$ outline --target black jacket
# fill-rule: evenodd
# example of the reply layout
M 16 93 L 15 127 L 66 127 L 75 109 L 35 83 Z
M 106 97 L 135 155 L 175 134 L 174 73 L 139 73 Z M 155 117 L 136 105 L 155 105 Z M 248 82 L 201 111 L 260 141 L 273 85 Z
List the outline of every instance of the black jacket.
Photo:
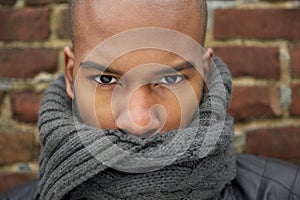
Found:
M 219 199 L 223 200 L 300 200 L 300 168 L 299 166 L 275 159 L 255 157 L 250 155 L 240 154 L 237 158 L 237 177 L 223 190 Z M 39 196 L 37 191 L 38 181 L 31 181 L 31 182 L 9 191 L 7 193 L 0 195 L 0 200 L 38 200 Z

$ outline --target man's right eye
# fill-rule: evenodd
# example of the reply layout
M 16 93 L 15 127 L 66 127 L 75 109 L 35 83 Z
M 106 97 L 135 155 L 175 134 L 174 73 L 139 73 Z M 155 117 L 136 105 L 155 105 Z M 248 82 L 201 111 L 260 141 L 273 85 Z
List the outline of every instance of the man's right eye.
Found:
M 105 85 L 105 84 L 107 85 L 116 84 L 118 82 L 116 78 L 114 76 L 106 75 L 101 75 L 94 77 L 94 79 L 97 83 Z

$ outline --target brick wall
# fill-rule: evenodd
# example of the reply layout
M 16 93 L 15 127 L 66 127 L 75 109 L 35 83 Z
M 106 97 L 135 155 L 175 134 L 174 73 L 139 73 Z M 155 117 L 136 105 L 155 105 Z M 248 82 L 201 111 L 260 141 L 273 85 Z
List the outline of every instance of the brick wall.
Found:
M 67 21 L 67 0 L 0 0 L 0 192 L 19 184 L 37 177 L 39 149 L 38 131 L 36 126 L 37 120 L 37 115 L 43 93 L 49 82 L 55 78 L 55 76 L 62 72 L 63 66 L 63 57 L 62 50 L 65 45 L 70 45 Z
M 231 105 L 229 111 L 235 118 L 235 126 L 237 138 L 236 142 L 237 150 L 263 156 L 270 156 L 295 162 L 300 164 L 300 78 L 299 74 L 300 68 L 300 1 L 273 1 L 275 0 L 263 1 L 253 0 L 251 1 L 209 1 L 210 8 L 212 11 L 210 17 L 210 29 L 207 44 L 213 47 L 216 53 L 228 64 L 233 76 L 233 96 Z
M 300 30 L 300 1 L 286 1 L 232 0 L 216 1 L 208 0 L 210 15 L 207 45 L 214 48 L 215 52 L 227 63 L 233 74 L 233 97 L 229 112 L 235 117 L 236 141 L 236 146 L 239 151 L 260 155 L 276 157 L 294 162 L 300 163 Z M 70 45 L 67 22 L 67 0 L 0 0 L 0 192 L 28 180 L 35 178 L 38 168 L 37 164 L 39 152 L 38 131 L 36 125 L 38 111 L 43 92 L 50 81 L 63 71 L 63 59 L 62 48 L 66 45 Z

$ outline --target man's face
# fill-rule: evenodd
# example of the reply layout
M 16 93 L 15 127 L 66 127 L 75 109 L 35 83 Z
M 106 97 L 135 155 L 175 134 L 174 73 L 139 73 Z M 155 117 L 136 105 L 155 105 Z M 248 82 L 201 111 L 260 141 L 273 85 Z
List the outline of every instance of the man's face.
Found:
M 67 93 L 76 103 L 81 120 L 86 123 L 102 129 L 119 129 L 126 133 L 133 134 L 144 138 L 156 134 L 185 127 L 189 124 L 195 114 L 202 95 L 203 80 L 201 74 L 202 69 L 198 68 L 193 63 L 174 53 L 166 50 L 147 48 L 136 49 L 118 56 L 109 65 L 105 64 L 105 55 L 106 49 L 97 50 L 97 46 L 101 46 L 102 42 L 117 34 L 137 28 L 153 27 L 169 29 L 182 33 L 199 42 L 203 38 L 201 27 L 199 11 L 196 7 L 194 1 L 170 0 L 125 0 L 121 1 L 101 0 L 86 0 L 78 5 L 74 12 L 74 22 L 73 26 L 75 49 L 75 55 L 69 49 L 65 49 L 66 61 L 66 73 Z M 120 48 L 118 44 L 109 45 L 109 51 Z

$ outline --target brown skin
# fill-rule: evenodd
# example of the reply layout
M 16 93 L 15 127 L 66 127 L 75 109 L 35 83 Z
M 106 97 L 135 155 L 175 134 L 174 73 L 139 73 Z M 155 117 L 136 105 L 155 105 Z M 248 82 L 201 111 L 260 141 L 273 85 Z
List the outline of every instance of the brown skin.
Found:
M 185 127 L 191 122 L 202 96 L 203 80 L 199 72 L 193 67 L 187 67 L 180 71 L 168 72 L 168 74 L 157 73 L 165 70 L 181 66 L 186 62 L 183 58 L 170 52 L 154 49 L 145 49 L 133 51 L 122 56 L 115 60 L 108 68 L 117 72 L 102 72 L 94 68 L 79 66 L 84 62 L 87 55 L 101 42 L 114 35 L 134 28 L 151 27 L 158 27 L 171 29 L 187 35 L 200 43 L 204 34 L 198 9 L 194 1 L 172 0 L 124 0 L 116 2 L 111 0 L 85 0 L 84 3 L 80 3 L 74 8 L 73 29 L 74 42 L 75 46 L 74 52 L 67 46 L 64 51 L 65 57 L 66 91 L 71 100 L 75 98 L 82 121 L 93 126 L 105 129 L 116 129 L 145 138 L 155 134 Z M 210 57 L 214 56 L 212 50 L 208 49 L 206 53 Z M 203 70 L 207 72 L 208 68 Z

